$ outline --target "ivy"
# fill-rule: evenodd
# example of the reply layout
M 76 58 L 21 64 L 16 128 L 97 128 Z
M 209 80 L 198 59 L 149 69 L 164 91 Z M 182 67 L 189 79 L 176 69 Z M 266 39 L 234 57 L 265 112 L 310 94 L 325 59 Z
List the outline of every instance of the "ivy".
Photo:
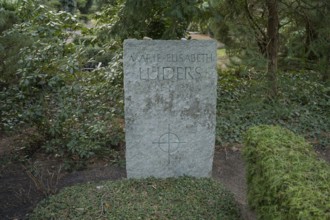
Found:
M 218 144 L 223 145 L 237 143 L 242 143 L 242 135 L 250 126 L 262 124 L 279 125 L 287 128 L 304 136 L 312 143 L 317 146 L 325 147 L 329 146 L 330 141 L 328 133 L 330 129 L 328 119 L 330 116 L 330 94 L 327 86 L 319 82 L 319 75 L 314 72 L 305 71 L 295 72 L 285 72 L 279 74 L 279 97 L 275 100 L 269 100 L 266 91 L 266 79 L 262 74 L 252 71 L 242 74 L 242 70 L 238 69 L 231 69 L 220 72 L 217 107 L 217 140 Z

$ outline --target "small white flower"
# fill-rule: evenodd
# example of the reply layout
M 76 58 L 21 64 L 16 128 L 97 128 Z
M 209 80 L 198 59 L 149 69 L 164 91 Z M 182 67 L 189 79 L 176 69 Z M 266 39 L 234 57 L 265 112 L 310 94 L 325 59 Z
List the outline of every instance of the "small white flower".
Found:
M 99 190 L 105 187 L 103 186 L 97 186 L 95 187 Z

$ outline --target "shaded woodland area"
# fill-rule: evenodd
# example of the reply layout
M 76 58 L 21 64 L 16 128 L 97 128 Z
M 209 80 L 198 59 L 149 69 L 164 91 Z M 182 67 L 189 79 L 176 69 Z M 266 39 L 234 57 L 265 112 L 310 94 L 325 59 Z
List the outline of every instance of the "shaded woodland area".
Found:
M 47 195 L 55 193 L 43 180 L 37 161 L 51 161 L 49 169 L 53 166 L 54 173 L 68 172 L 84 169 L 94 164 L 124 164 L 125 137 L 123 87 L 122 44 L 124 39 L 132 38 L 141 39 L 145 37 L 156 39 L 190 39 L 195 32 L 214 38 L 219 42 L 218 55 L 218 83 L 216 145 L 222 151 L 240 149 L 244 134 L 249 127 L 262 124 L 282 126 L 304 137 L 319 152 L 328 159 L 330 144 L 330 40 L 330 2 L 325 0 L 163 0 L 24 0 L 0 0 L 0 171 L 5 177 L 15 163 L 14 172 L 26 171 L 34 182 L 46 186 L 39 188 Z M 115 176 L 123 176 L 113 171 Z

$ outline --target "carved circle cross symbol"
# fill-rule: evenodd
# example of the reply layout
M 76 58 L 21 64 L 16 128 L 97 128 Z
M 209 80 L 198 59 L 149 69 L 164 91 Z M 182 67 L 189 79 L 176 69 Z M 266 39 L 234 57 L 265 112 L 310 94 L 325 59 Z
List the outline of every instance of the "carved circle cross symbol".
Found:
M 170 164 L 170 161 L 171 155 L 175 154 L 178 150 L 181 143 L 186 143 L 184 142 L 180 142 L 179 138 L 176 134 L 171 132 L 170 127 L 170 125 L 168 125 L 168 131 L 160 136 L 159 141 L 157 142 L 153 142 L 154 144 L 158 144 L 158 146 L 162 151 L 167 153 L 168 155 L 168 164 Z

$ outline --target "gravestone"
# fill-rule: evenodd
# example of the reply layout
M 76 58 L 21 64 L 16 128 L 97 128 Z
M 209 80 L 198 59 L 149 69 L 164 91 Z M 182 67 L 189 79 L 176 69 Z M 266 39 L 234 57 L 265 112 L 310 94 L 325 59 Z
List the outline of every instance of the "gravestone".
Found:
M 216 64 L 216 41 L 187 41 L 171 40 L 167 41 L 157 40 L 124 40 L 124 75 L 125 109 L 126 167 L 128 178 L 143 178 L 151 176 L 160 178 L 173 177 L 185 175 L 199 177 L 207 177 L 211 175 L 214 151 L 215 138 L 216 96 L 217 79 Z

